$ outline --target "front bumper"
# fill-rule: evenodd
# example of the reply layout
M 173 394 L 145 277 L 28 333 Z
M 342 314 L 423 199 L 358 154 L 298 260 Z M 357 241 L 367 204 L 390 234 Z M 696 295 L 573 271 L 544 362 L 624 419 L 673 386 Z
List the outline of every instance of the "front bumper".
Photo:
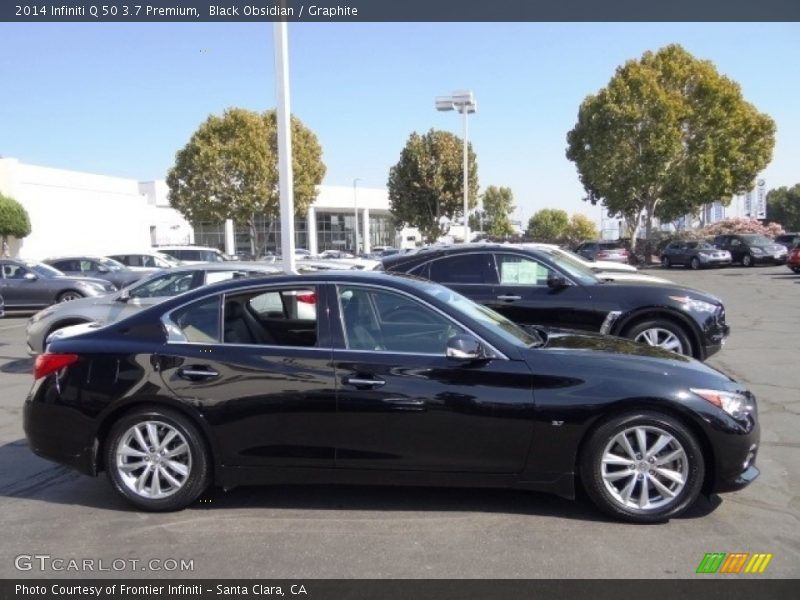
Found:
M 761 255 L 752 255 L 755 264 L 776 264 L 778 265 L 783 264 L 787 261 L 787 254 L 776 255 L 768 254 L 763 254 Z
M 715 461 L 713 483 L 709 492 L 714 493 L 720 493 L 736 491 L 742 489 L 750 484 L 760 475 L 760 471 L 756 465 L 760 439 L 760 428 L 754 417 L 750 428 L 745 427 L 729 418 L 714 424 L 715 432 L 712 441 L 715 451 Z

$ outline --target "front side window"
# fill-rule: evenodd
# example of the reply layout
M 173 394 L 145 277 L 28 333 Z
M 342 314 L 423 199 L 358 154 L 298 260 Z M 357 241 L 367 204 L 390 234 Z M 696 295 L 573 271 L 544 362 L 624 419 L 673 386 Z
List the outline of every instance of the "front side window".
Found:
M 133 298 L 169 297 L 177 295 L 193 288 L 193 282 L 195 275 L 195 271 L 170 273 L 158 276 L 147 281 L 131 289 L 128 295 Z
M 369 350 L 423 354 L 445 355 L 448 338 L 465 332 L 462 328 L 436 311 L 402 294 L 380 289 L 354 286 L 339 286 L 338 291 L 340 311 L 347 349 L 355 350 Z
M 496 254 L 496 260 L 500 283 L 502 285 L 520 285 L 547 286 L 548 280 L 553 273 L 551 269 L 535 260 L 523 256 L 508 254 Z
M 23 266 L 9 263 L 3 265 L 3 277 L 6 279 L 23 279 L 25 275 L 28 271 Z

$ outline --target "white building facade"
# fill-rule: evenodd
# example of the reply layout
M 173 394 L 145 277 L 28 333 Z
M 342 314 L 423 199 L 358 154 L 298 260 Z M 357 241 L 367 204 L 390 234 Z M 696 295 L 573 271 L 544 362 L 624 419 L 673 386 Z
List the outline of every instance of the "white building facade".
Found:
M 157 245 L 196 244 L 214 246 L 227 253 L 250 252 L 249 233 L 231 223 L 203 223 L 193 227 L 169 203 L 168 188 L 164 180 L 146 182 L 26 164 L 12 158 L 0 158 L 0 192 L 17 200 L 27 210 L 33 231 L 24 240 L 10 240 L 10 255 L 31 259 L 70 254 L 104 255 L 117 253 L 143 251 Z M 388 194 L 385 189 L 339 186 L 319 186 L 317 199 L 304 215 L 295 219 L 295 239 L 297 247 L 306 248 L 314 254 L 329 249 L 354 251 L 357 214 L 359 250 L 367 252 L 376 246 L 414 247 L 420 238 L 414 229 L 396 230 L 390 216 Z M 258 223 L 261 246 L 259 253 L 274 252 L 280 249 L 280 219 L 261 218 Z

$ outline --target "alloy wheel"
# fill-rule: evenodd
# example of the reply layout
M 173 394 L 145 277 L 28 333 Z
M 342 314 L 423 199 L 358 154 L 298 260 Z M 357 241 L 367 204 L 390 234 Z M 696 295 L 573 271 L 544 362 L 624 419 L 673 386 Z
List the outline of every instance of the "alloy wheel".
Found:
M 192 469 L 192 456 L 189 444 L 181 432 L 171 425 L 162 421 L 148 420 L 139 422 L 132 426 L 122 435 L 116 449 L 116 467 L 120 480 L 132 492 L 138 496 L 148 499 L 162 499 L 173 495 L 184 487 Z
M 76 292 L 64 292 L 59 298 L 59 302 L 67 302 L 82 298 L 84 297 Z
M 613 437 L 604 448 L 601 465 L 601 476 L 606 489 L 616 503 L 623 507 L 646 511 L 658 510 L 675 501 L 685 487 L 689 476 L 689 463 L 684 446 L 671 434 L 660 427 L 640 425 L 625 429 Z
M 666 329 L 658 327 L 652 327 L 642 331 L 634 338 L 636 342 L 644 343 L 651 346 L 655 346 L 678 353 L 683 354 L 684 350 L 683 345 L 676 334 Z

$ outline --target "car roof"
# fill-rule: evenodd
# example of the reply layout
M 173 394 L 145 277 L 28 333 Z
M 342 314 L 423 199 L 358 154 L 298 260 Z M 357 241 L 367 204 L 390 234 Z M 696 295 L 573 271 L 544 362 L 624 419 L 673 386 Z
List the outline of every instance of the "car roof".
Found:
M 497 252 L 502 251 L 514 251 L 526 253 L 536 256 L 540 256 L 548 250 L 547 248 L 539 248 L 517 244 L 503 244 L 491 242 L 487 243 L 476 243 L 433 246 L 422 248 L 413 253 L 404 253 L 383 257 L 382 264 L 387 267 L 408 263 L 422 262 L 425 260 L 463 253 L 475 253 L 483 251 Z
M 222 252 L 217 248 L 204 246 L 188 245 L 162 245 L 153 247 L 153 251 L 174 250 L 211 250 L 217 252 Z

